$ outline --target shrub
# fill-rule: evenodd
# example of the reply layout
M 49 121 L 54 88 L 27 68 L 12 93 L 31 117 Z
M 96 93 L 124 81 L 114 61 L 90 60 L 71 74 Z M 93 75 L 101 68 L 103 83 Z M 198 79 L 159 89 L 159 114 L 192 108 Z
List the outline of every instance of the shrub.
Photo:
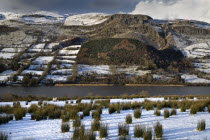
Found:
M 73 127 L 80 127 L 81 123 L 81 120 L 79 119 L 75 119 L 73 122 Z
M 61 118 L 61 109 L 55 109 L 55 110 L 48 112 L 49 119 L 57 119 Z
M 157 110 L 157 108 L 154 112 L 155 117 L 156 116 L 160 116 L 161 114 L 160 110 Z
M 118 127 L 118 135 L 121 136 L 125 136 L 129 135 L 129 126 L 124 124 L 119 124 Z
M 176 109 L 172 109 L 170 115 L 172 116 L 177 114 L 177 113 Z
M 80 133 L 80 128 L 75 128 L 74 130 L 72 139 L 75 140 L 79 139 Z
M 116 111 L 119 115 L 120 114 L 120 110 L 121 110 L 119 105 L 116 109 Z
M 206 123 L 205 120 L 200 120 L 199 122 L 198 120 L 197 126 L 197 130 L 200 131 L 204 131 L 206 127 Z
M 65 114 L 67 115 L 62 115 L 62 119 L 61 117 L 62 121 L 63 122 L 67 122 L 71 119 L 70 118 L 69 114 Z
M 141 118 L 141 115 L 142 113 L 140 109 L 136 109 L 135 111 L 134 109 L 134 117 L 137 118 Z
M 74 120 L 78 118 L 78 112 L 75 110 L 71 110 L 70 113 L 70 119 Z
M 86 131 L 85 134 L 84 138 L 86 138 L 83 140 L 96 140 L 96 134 L 94 132 L 90 131 Z
M 116 112 L 116 107 L 114 105 L 110 105 L 109 110 L 109 114 L 111 114 Z
M 90 110 L 89 109 L 85 109 L 83 112 L 83 115 L 86 116 L 90 116 Z
M 16 121 L 21 120 L 23 120 L 21 119 L 25 116 L 26 112 L 26 109 L 21 107 L 17 107 L 14 111 L 15 120 L 18 120 Z
M 144 108 L 148 111 L 149 110 L 153 110 L 154 108 L 154 106 L 152 102 L 148 101 L 144 102 Z
M 9 106 L 11 105 L 8 105 L 4 106 L 0 106 L 0 113 L 12 114 L 13 112 L 13 107 Z
M 13 102 L 13 106 L 14 108 L 21 107 L 20 102 L 18 100 L 17 102 Z
M 38 121 L 47 119 L 47 115 L 46 111 L 41 108 L 39 109 L 34 113 L 31 115 L 31 120 L 34 120 Z
M 8 134 L 1 132 L 0 133 L 0 140 L 8 140 L 9 138 Z
M 2 124 L 6 124 L 7 123 L 11 120 L 13 120 L 13 115 L 7 115 L 5 116 L 0 116 L 0 126 Z
M 125 120 L 126 124 L 132 124 L 132 117 L 129 113 L 128 116 L 127 114 Z
M 143 135 L 145 128 L 144 128 L 139 125 L 135 125 L 134 130 L 134 137 L 137 138 L 142 138 L 143 136 Z
M 152 129 L 151 128 L 147 128 L 144 132 L 143 137 L 144 140 L 152 140 Z
M 168 119 L 170 115 L 169 110 L 165 109 L 167 110 L 164 110 L 164 116 L 165 120 L 167 117 Z
M 61 126 L 61 131 L 62 133 L 69 132 L 70 128 L 69 124 L 67 123 L 62 123 Z
M 93 111 L 92 114 L 92 118 L 96 120 L 100 120 L 100 116 L 101 116 L 99 112 L 97 111 Z
M 80 137 L 79 135 L 80 140 L 81 140 L 85 139 L 84 134 L 85 136 L 85 126 L 82 124 L 81 123 L 80 130 Z
M 33 113 L 37 111 L 39 107 L 37 106 L 39 105 L 33 104 L 28 108 L 28 113 Z
M 154 126 L 154 130 L 156 138 L 162 138 L 163 133 L 163 129 L 161 124 L 159 123 L 161 122 L 157 122 Z
M 186 112 L 186 107 L 185 106 L 181 106 L 181 110 L 179 111 L 183 112 Z
M 95 132 L 93 131 L 99 131 L 100 127 L 100 125 L 101 125 L 99 120 L 94 120 L 91 124 L 91 131 Z
M 192 115 L 197 114 L 198 110 L 197 106 L 196 105 L 192 105 L 190 108 L 190 114 Z
M 108 135 L 108 126 L 106 125 L 101 125 L 99 131 L 99 137 L 102 138 L 106 138 Z
M 39 102 L 38 100 L 38 104 L 40 107 L 43 103 L 43 101 L 41 99 Z

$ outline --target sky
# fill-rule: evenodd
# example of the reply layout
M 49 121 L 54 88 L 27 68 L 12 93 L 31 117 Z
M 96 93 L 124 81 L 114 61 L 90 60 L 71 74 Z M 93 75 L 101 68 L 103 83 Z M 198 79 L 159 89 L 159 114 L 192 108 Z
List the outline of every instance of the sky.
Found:
M 141 0 L 0 0 L 0 11 L 21 12 L 27 12 L 42 11 L 46 11 L 57 12 L 61 14 L 68 13 L 84 13 L 95 12 L 106 13 L 110 14 L 122 12 L 125 13 L 131 12 L 139 2 Z
M 45 11 L 56 12 L 60 14 L 67 14 L 72 13 L 74 14 L 95 12 L 111 14 L 122 13 L 139 14 L 143 14 L 148 15 L 156 19 L 191 19 L 203 21 L 210 23 L 210 0 L 0 0 L 0 12 L 26 12 Z

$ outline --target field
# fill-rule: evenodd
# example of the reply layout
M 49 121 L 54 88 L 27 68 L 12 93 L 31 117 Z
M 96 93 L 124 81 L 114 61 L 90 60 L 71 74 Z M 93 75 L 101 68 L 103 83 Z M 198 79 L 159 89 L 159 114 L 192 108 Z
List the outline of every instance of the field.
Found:
M 7 123 L 0 125 L 0 132 L 8 135 L 9 139 L 15 140 L 28 139 L 65 139 L 76 138 L 78 130 L 82 131 L 83 124 L 85 128 L 85 132 L 92 131 L 93 139 L 101 139 L 102 135 L 102 129 L 105 124 L 107 133 L 102 139 L 118 140 L 122 138 L 135 140 L 138 139 L 150 140 L 152 138 L 146 139 L 146 133 L 151 129 L 151 137 L 156 139 L 159 133 L 155 130 L 155 125 L 159 122 L 162 126 L 163 131 L 161 137 L 163 139 L 175 140 L 180 139 L 196 140 L 201 139 L 210 139 L 210 115 L 209 110 L 210 100 L 206 97 L 179 97 L 181 98 L 175 97 L 161 97 L 139 98 L 126 98 L 126 97 L 110 99 L 81 99 L 81 98 L 69 100 L 49 101 L 45 100 L 39 101 L 20 101 L 19 103 L 15 102 L 0 102 L 0 108 L 1 116 L 5 116 L 6 112 L 12 115 L 11 108 L 15 110 L 21 108 L 27 109 L 23 118 L 17 121 L 15 117 Z M 119 135 L 119 129 L 120 125 L 125 125 L 127 129 L 128 133 Z M 205 120 L 205 129 L 198 131 L 198 125 L 201 120 Z M 68 124 L 71 129 L 61 129 L 61 124 Z M 135 129 L 138 127 L 142 128 L 143 132 L 142 136 L 137 137 L 140 132 Z M 131 115 L 131 121 L 129 124 L 127 119 L 128 115 Z M 6 104 L 12 107 L 6 110 Z M 99 127 L 96 123 L 95 126 L 93 122 L 99 122 Z M 167 118 L 167 109 L 169 113 Z M 82 135 L 86 136 L 87 132 Z M 41 120 L 38 116 L 42 116 Z

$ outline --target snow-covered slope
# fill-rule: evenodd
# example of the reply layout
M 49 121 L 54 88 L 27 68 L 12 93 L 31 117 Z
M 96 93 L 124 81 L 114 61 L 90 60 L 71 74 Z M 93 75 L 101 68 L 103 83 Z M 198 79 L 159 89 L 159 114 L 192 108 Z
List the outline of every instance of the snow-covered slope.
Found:
M 183 49 L 182 51 L 185 56 L 191 58 L 201 58 L 209 55 L 210 51 L 210 42 L 206 42 L 208 43 L 200 43 L 191 45 Z
M 6 18 L 3 20 L 14 20 L 21 21 L 26 23 L 35 24 L 40 24 L 49 23 L 47 24 L 54 23 L 63 23 L 65 20 L 64 16 L 54 13 L 50 12 L 40 11 L 41 12 L 37 12 L 26 14 L 19 14 L 8 12 L 4 13 L 0 13 L 0 16 L 1 14 Z M 1 16 L 0 17 L 1 20 Z
M 99 13 L 88 13 L 86 14 L 74 15 L 67 17 L 66 21 L 65 21 L 64 25 L 68 26 L 79 25 L 83 25 L 87 26 L 99 24 L 107 20 L 109 16 L 110 15 Z

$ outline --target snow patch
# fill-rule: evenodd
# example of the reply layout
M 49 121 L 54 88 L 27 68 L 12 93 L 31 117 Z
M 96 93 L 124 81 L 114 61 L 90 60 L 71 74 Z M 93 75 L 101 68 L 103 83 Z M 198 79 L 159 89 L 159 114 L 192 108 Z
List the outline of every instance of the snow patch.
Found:
M 74 15 L 67 17 L 65 21 L 64 25 L 68 26 L 81 25 L 89 26 L 99 24 L 107 20 L 108 19 L 108 15 L 107 14 L 97 13 L 85 13 L 87 14 Z

